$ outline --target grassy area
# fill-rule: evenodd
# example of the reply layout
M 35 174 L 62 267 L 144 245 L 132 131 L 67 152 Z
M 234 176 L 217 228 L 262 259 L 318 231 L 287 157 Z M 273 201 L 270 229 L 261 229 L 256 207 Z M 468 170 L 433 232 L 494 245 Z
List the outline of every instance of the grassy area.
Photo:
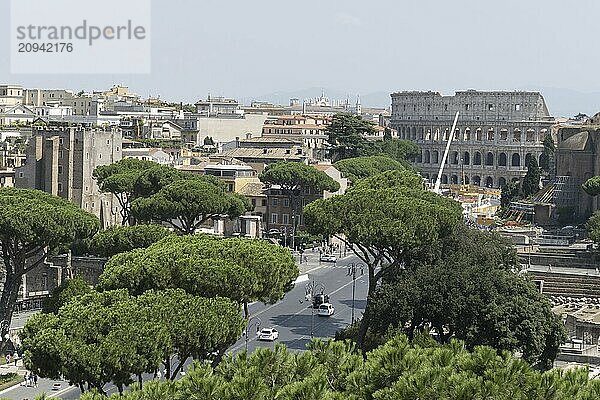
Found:
M 3 390 L 12 386 L 19 383 L 23 382 L 23 376 L 13 373 L 11 374 L 3 375 L 0 376 L 0 390 Z

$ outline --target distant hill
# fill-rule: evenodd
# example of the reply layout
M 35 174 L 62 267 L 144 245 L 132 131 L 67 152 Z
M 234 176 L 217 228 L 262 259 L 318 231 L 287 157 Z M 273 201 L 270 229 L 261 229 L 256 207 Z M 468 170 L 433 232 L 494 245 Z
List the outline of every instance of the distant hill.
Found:
M 571 117 L 580 113 L 584 113 L 591 116 L 600 111 L 600 92 L 587 93 L 569 89 L 541 87 L 532 86 L 519 88 L 517 90 L 527 90 L 540 91 L 543 95 L 549 108 L 551 115 L 558 117 Z M 330 100 L 342 100 L 348 98 L 351 104 L 355 105 L 357 93 L 347 93 L 339 90 L 328 88 L 314 88 L 293 91 L 277 92 L 252 98 L 239 99 L 245 103 L 249 103 L 253 100 L 264 101 L 270 102 L 275 104 L 288 105 L 291 98 L 297 98 L 301 100 L 310 98 L 319 97 L 323 91 Z M 386 108 L 391 106 L 390 92 L 404 89 L 401 88 L 394 88 L 387 92 L 360 93 L 361 103 L 364 107 L 382 107 Z M 444 92 L 444 94 L 451 94 L 451 92 Z M 503 90 L 511 90 L 509 87 Z M 404 88 L 408 90 L 411 88 Z
M 244 99 L 244 103 L 248 103 L 253 100 L 270 102 L 275 104 L 288 105 L 291 98 L 297 98 L 301 100 L 311 98 L 320 97 L 323 92 L 331 101 L 349 99 L 350 104 L 354 106 L 358 94 L 360 97 L 362 106 L 371 107 L 381 107 L 385 108 L 391 105 L 390 93 L 385 92 L 363 93 L 348 93 L 338 90 L 327 88 L 319 88 L 315 87 L 307 89 L 292 91 L 276 92 L 252 98 Z
M 581 113 L 591 116 L 600 111 L 600 92 L 585 93 L 569 89 L 541 87 L 527 87 L 521 89 L 540 91 L 545 99 L 551 115 L 558 117 L 571 117 Z

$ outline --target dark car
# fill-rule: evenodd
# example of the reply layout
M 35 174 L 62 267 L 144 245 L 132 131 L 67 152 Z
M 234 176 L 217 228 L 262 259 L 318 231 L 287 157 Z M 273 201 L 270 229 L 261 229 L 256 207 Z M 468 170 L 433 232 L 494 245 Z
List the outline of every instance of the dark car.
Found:
M 313 301 L 313 308 L 314 308 L 318 309 L 320 305 L 325 303 L 329 303 L 329 296 L 325 294 L 318 294 L 314 296 Z

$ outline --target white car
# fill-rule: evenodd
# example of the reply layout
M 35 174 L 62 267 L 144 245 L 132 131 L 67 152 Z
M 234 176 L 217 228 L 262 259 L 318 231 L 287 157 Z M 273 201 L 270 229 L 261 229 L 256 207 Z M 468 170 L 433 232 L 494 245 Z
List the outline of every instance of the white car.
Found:
M 277 330 L 273 328 L 264 328 L 257 334 L 258 340 L 267 341 L 274 341 L 278 339 L 279 334 Z
M 323 254 L 322 256 L 321 254 L 320 261 L 323 262 L 331 262 L 335 263 L 337 260 L 337 259 L 334 255 L 328 254 Z
M 330 316 L 334 314 L 335 310 L 334 306 L 330 303 L 324 303 L 319 306 L 318 311 L 318 315 L 321 316 Z

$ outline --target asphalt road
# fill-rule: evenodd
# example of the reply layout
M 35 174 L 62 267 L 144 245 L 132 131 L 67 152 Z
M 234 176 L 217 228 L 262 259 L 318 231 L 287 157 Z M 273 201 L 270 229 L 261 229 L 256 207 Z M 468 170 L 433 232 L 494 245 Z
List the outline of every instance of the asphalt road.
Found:
M 337 331 L 349 325 L 351 321 L 352 297 L 352 279 L 348 275 L 346 265 L 352 262 L 358 262 L 358 258 L 350 256 L 338 260 L 336 264 L 318 262 L 318 255 L 308 253 L 309 262 L 300 265 L 301 272 L 305 281 L 297 283 L 293 289 L 278 303 L 270 305 L 255 303 L 249 306 L 251 317 L 251 328 L 248 337 L 248 350 L 252 351 L 258 347 L 274 348 L 274 343 L 279 342 L 294 350 L 304 350 L 311 339 L 311 323 L 314 337 L 323 338 L 333 337 Z M 68 382 L 39 379 L 37 388 L 27 387 L 17 387 L 1 392 L 0 396 L 15 400 L 32 399 L 40 393 L 46 393 L 55 398 L 74 400 L 81 396 L 78 388 L 69 386 Z M 331 317 L 311 316 L 310 302 L 305 301 L 306 284 L 314 281 L 319 288 L 324 287 L 324 292 L 330 296 L 330 301 L 335 308 L 335 312 Z M 367 270 L 362 276 L 359 269 L 356 276 L 355 287 L 355 318 L 359 318 L 365 307 L 367 290 Z M 272 327 L 279 331 L 279 339 L 275 342 L 256 341 L 256 322 L 260 322 L 260 328 Z M 234 353 L 244 350 L 246 343 L 245 337 L 243 337 L 229 349 Z M 116 388 L 107 384 L 106 391 L 110 394 L 116 392 Z M 60 384 L 59 390 L 53 390 L 53 384 Z

